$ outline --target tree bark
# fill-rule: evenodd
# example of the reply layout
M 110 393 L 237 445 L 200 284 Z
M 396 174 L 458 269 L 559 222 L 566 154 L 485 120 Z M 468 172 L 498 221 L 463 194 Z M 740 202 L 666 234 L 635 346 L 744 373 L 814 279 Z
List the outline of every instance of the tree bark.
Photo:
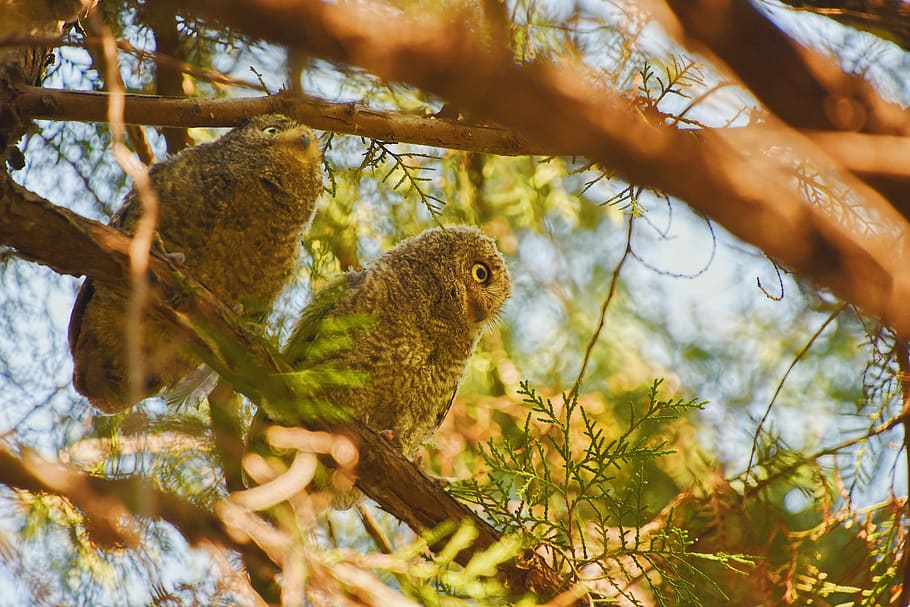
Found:
M 34 0 L 30 2 L 11 0 L 0 0 L 0 39 L 33 36 L 39 38 L 52 38 L 60 35 L 64 22 L 73 19 L 84 8 L 80 0 Z M 40 44 L 31 46 L 0 47 L 0 98 L 7 96 L 10 88 L 19 83 L 37 84 L 42 76 L 50 53 L 49 47 Z M 0 103 L 0 172 L 5 172 L 7 161 L 15 168 L 20 168 L 24 163 L 21 152 L 14 146 L 25 132 L 27 125 L 7 103 Z
M 910 5 L 904 0 L 780 0 L 785 4 L 798 11 L 810 12 L 830 18 L 847 26 L 866 31 L 878 37 L 893 43 L 906 50 L 910 50 Z
M 905 137 L 910 134 L 910 116 L 905 108 L 883 100 L 874 87 L 860 75 L 844 73 L 833 58 L 803 46 L 788 36 L 751 2 L 716 0 L 667 0 L 683 28 L 676 37 L 689 48 L 711 58 L 713 62 L 726 68 L 731 78 L 741 81 L 772 112 L 790 126 L 802 130 L 835 131 Z M 865 181 L 889 201 L 903 216 L 910 217 L 910 179 L 906 174 L 869 176 Z M 887 1 L 875 3 L 881 15 L 899 14 L 899 19 L 887 22 L 894 28 L 906 28 L 910 9 L 906 3 Z M 859 5 L 866 5 L 866 14 L 873 10 L 872 3 L 856 2 L 839 2 L 845 15 L 854 15 Z M 835 4 L 822 2 L 792 4 L 810 5 Z

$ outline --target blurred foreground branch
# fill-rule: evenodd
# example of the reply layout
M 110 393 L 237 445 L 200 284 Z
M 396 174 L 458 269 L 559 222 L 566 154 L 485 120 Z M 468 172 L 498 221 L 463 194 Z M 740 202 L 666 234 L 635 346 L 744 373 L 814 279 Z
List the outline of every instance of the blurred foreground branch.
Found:
M 779 119 L 794 129 L 825 132 L 826 138 L 849 137 L 855 133 L 884 136 L 907 136 L 910 132 L 910 113 L 899 104 L 885 100 L 858 65 L 853 73 L 846 72 L 836 58 L 800 44 L 777 26 L 767 13 L 751 2 L 724 2 L 668 0 L 678 22 L 666 18 L 663 25 L 686 47 L 706 57 L 725 73 L 725 77 L 746 87 Z M 845 167 L 863 174 L 865 182 L 885 197 L 905 216 L 910 216 L 910 180 L 906 173 L 889 170 L 873 172 L 846 162 Z M 903 2 L 889 2 L 838 2 L 845 13 L 858 10 L 868 15 L 877 13 L 884 18 L 895 10 L 901 14 L 900 19 L 886 18 L 890 26 L 906 29 L 908 10 Z M 826 141 L 816 139 L 816 143 L 827 152 L 837 156 L 846 148 L 842 145 L 832 149 L 826 146 Z M 882 150 L 865 160 L 867 165 L 894 151 Z M 862 151 L 855 150 L 845 158 L 855 160 Z M 825 3 L 791 3 L 804 5 Z
M 904 0 L 780 0 L 796 10 L 811 12 L 828 17 L 848 26 L 867 31 L 885 40 L 890 41 L 904 49 L 910 50 L 910 5 Z
M 34 492 L 50 492 L 64 496 L 84 513 L 94 540 L 105 546 L 124 545 L 135 548 L 139 540 L 140 526 L 131 518 L 135 516 L 150 516 L 164 519 L 177 527 L 188 541 L 197 545 L 203 542 L 218 542 L 244 553 L 257 548 L 236 542 L 225 533 L 221 523 L 215 515 L 178 497 L 161 491 L 141 478 L 107 479 L 90 476 L 70 466 L 42 460 L 33 454 L 16 455 L 0 448 L 0 482 L 16 488 Z

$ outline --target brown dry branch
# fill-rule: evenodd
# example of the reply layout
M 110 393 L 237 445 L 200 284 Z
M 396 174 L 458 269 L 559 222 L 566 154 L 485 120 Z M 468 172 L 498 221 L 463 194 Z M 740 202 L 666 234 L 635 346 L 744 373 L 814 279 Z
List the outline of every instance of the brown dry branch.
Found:
M 667 0 L 679 21 L 677 26 L 665 23 L 665 27 L 679 38 L 688 49 L 710 56 L 713 63 L 738 77 L 770 111 L 790 126 L 803 129 L 860 131 L 883 134 L 910 134 L 910 114 L 897 104 L 884 101 L 872 85 L 861 77 L 843 72 L 833 58 L 802 46 L 786 34 L 752 3 L 721 0 Z
M 851 188 L 861 212 L 847 212 L 842 201 L 833 201 L 834 210 L 806 203 L 793 181 L 794 159 L 770 157 L 769 148 L 793 150 L 813 166 L 829 166 L 830 160 L 809 140 L 781 126 L 776 139 L 728 140 L 723 131 L 693 132 L 653 123 L 636 111 L 632 102 L 599 85 L 596 76 L 577 63 L 547 62 L 518 65 L 506 49 L 477 41 L 470 23 L 450 15 L 393 13 L 369 3 L 333 4 L 307 0 L 291 4 L 269 0 L 203 0 L 192 5 L 194 13 L 278 43 L 365 68 L 386 79 L 407 82 L 443 98 L 461 111 L 495 121 L 525 134 L 530 142 L 580 155 L 612 169 L 630 183 L 652 187 L 681 198 L 743 240 L 756 245 L 777 262 L 854 303 L 904 334 L 910 334 L 910 253 L 907 236 L 910 226 L 883 197 L 847 173 L 833 175 Z M 844 213 L 863 219 L 849 226 L 838 219 Z M 884 122 L 891 113 L 878 113 Z
M 0 482 L 10 487 L 34 493 L 48 493 L 63 496 L 82 513 L 89 537 L 103 547 L 136 547 L 140 540 L 141 524 L 136 517 L 151 517 L 165 520 L 176 527 L 191 544 L 210 549 L 216 555 L 223 555 L 224 548 L 235 550 L 243 556 L 248 568 L 267 571 L 264 575 L 273 576 L 276 572 L 269 545 L 260 531 L 263 523 L 251 513 L 246 518 L 237 514 L 245 511 L 240 505 L 229 504 L 216 507 L 214 514 L 179 497 L 159 490 L 146 480 L 136 477 L 121 479 L 107 479 L 91 476 L 68 465 L 42 460 L 28 452 L 18 456 L 0 448 Z M 265 604 L 245 581 L 239 590 L 250 596 L 256 605 Z
M 892 42 L 904 49 L 910 50 L 910 5 L 904 0 L 781 0 L 796 10 L 810 12 L 825 16 L 849 26 L 867 31 L 879 37 Z
M 307 96 L 279 93 L 271 96 L 222 99 L 191 99 L 129 94 L 125 97 L 124 121 L 129 124 L 193 127 L 221 127 L 236 126 L 245 118 L 269 112 L 283 113 L 317 129 L 368 137 L 379 140 L 411 143 L 501 155 L 553 155 L 561 151 L 529 143 L 526 139 L 513 131 L 499 127 L 465 123 L 455 120 L 402 112 L 379 111 L 353 103 L 334 103 Z M 105 93 L 54 90 L 20 84 L 12 91 L 10 102 L 19 115 L 40 119 L 105 122 L 108 100 Z
M 508 128 L 395 111 L 381 111 L 354 103 L 335 103 L 309 96 L 282 92 L 272 96 L 216 99 L 178 98 L 132 94 L 125 95 L 124 121 L 128 126 L 149 125 L 168 127 L 234 127 L 246 118 L 268 112 L 283 113 L 318 129 L 382 140 L 506 156 L 532 155 L 549 156 L 572 154 L 572 150 L 531 143 L 521 134 Z M 910 178 L 910 166 L 902 160 L 910 150 L 910 137 L 866 134 L 838 131 L 804 131 L 805 135 L 832 159 L 831 170 L 843 169 L 864 176 L 886 176 Z M 58 90 L 22 85 L 15 88 L 10 102 L 20 115 L 35 119 L 104 122 L 109 100 L 106 93 Z M 753 141 L 761 127 L 726 128 L 734 142 L 739 132 Z M 141 158 L 148 163 L 151 159 L 147 152 Z
M 105 546 L 135 546 L 139 538 L 139 526 L 133 517 L 138 516 L 162 518 L 176 526 L 191 543 L 218 541 L 243 553 L 251 549 L 230 539 L 219 520 L 213 514 L 178 497 L 158 490 L 145 480 L 136 477 L 125 479 L 106 479 L 93 477 L 64 464 L 45 461 L 28 453 L 16 455 L 0 448 L 0 481 L 9 486 L 32 492 L 44 492 L 62 495 L 83 512 L 94 540 Z
M 247 333 L 231 311 L 206 289 L 183 274 L 156 250 L 149 258 L 149 303 L 151 314 L 169 322 L 192 339 L 200 357 L 234 387 L 266 410 L 270 418 L 292 425 L 299 422 L 313 430 L 344 435 L 359 447 L 356 485 L 383 508 L 420 533 L 450 522 L 471 521 L 478 534 L 473 546 L 457 555 L 458 562 L 467 563 L 475 552 L 489 548 L 502 538 L 500 534 L 466 507 L 453 499 L 374 431 L 354 420 L 341 424 L 317 417 L 301 420 L 288 416 L 295 408 L 295 390 L 291 382 L 293 370 L 265 340 Z M 125 293 L 129 290 L 129 237 L 105 225 L 85 219 L 36 196 L 4 176 L 0 180 L 0 245 L 11 246 L 18 256 L 45 264 L 61 274 L 86 275 L 108 288 Z M 516 593 L 532 591 L 547 596 L 561 589 L 561 579 L 531 552 L 516 562 L 501 565 L 501 574 Z

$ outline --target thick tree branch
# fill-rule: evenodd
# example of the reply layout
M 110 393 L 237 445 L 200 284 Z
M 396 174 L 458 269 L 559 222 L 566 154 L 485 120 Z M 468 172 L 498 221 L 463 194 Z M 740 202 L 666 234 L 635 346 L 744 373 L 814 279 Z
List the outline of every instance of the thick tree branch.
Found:
M 360 447 L 356 485 L 385 509 L 417 531 L 429 530 L 448 521 L 471 520 L 479 534 L 472 548 L 461 553 L 457 559 L 465 564 L 475 551 L 489 548 L 501 538 L 498 532 L 463 505 L 454 500 L 382 438 L 355 419 L 342 424 L 321 418 L 296 419 L 287 412 L 297 411 L 292 369 L 265 340 L 246 333 L 231 311 L 202 286 L 179 273 L 162 255 L 152 254 L 150 261 L 150 284 L 149 303 L 154 314 L 171 322 L 193 340 L 201 357 L 227 381 L 265 409 L 271 418 L 289 425 L 300 424 L 310 428 L 345 435 Z M 129 284 L 129 237 L 109 227 L 78 216 L 32 194 L 4 176 L 0 180 L 0 244 L 12 247 L 20 256 L 43 263 L 58 272 L 75 275 L 86 274 L 103 286 L 125 292 Z M 531 552 L 518 564 L 503 565 L 502 572 L 515 592 L 535 591 L 547 596 L 560 589 L 560 579 Z
M 404 81 L 441 96 L 459 109 L 525 133 L 530 142 L 560 150 L 568 150 L 615 170 L 630 183 L 654 187 L 683 199 L 745 241 L 755 244 L 778 262 L 828 288 L 906 334 L 910 334 L 910 311 L 905 304 L 910 296 L 910 253 L 907 241 L 910 226 L 881 196 L 848 174 L 835 175 L 852 188 L 855 201 L 830 200 L 825 208 L 805 202 L 794 184 L 794 159 L 769 156 L 768 148 L 790 149 L 816 166 L 830 166 L 830 160 L 807 140 L 784 128 L 776 129 L 776 139 L 729 140 L 724 132 L 686 132 L 671 127 L 651 124 L 629 101 L 595 84 L 598 79 L 579 65 L 564 63 L 517 65 L 506 48 L 478 43 L 470 23 L 449 16 L 400 14 L 392 16 L 366 3 L 336 4 L 307 0 L 290 4 L 273 0 L 203 0 L 193 4 L 193 11 L 252 34 L 336 60 L 361 66 L 387 79 Z M 855 219 L 843 224 L 841 216 Z
M 781 30 L 753 2 L 667 0 L 680 22 L 664 24 L 687 47 L 708 57 L 719 67 L 726 67 L 731 79 L 740 81 L 772 112 L 791 127 L 802 130 L 842 131 L 905 136 L 910 132 L 910 112 L 897 104 L 886 102 L 863 76 L 844 73 L 835 59 L 801 45 Z M 904 173 L 867 174 L 866 182 L 884 196 L 906 217 L 910 217 L 910 181 Z M 876 2 L 876 11 L 889 12 L 904 2 Z M 909 10 L 902 8 L 904 20 Z M 849 2 L 856 6 L 862 2 Z
M 19 116 L 4 99 L 8 98 L 11 83 L 25 82 L 34 83 L 40 79 L 44 71 L 50 47 L 38 42 L 30 45 L 16 45 L 0 47 L 0 170 L 6 169 L 2 165 L 7 162 L 18 168 L 23 162 L 22 155 L 14 145 L 24 133 L 28 123 Z M 61 32 L 64 22 L 73 19 L 82 11 L 94 5 L 96 1 L 80 0 L 48 0 L 41 2 L 20 2 L 8 0 L 0 0 L 0 39 L 9 40 L 27 34 L 37 39 L 56 38 Z
M 94 540 L 106 546 L 121 544 L 134 547 L 139 540 L 140 526 L 129 519 L 135 516 L 141 516 L 161 518 L 176 526 L 188 541 L 194 544 L 219 539 L 225 545 L 243 552 L 255 548 L 236 543 L 226 534 L 215 515 L 178 497 L 162 492 L 141 478 L 107 479 L 93 477 L 62 464 L 42 460 L 29 453 L 18 456 L 0 448 L 0 481 L 10 486 L 33 492 L 49 492 L 64 496 L 84 513 L 87 525 L 91 527 Z
M 263 577 L 273 577 L 278 569 L 269 554 L 249 537 L 250 525 L 238 525 L 237 516 L 231 516 L 231 511 L 244 510 L 239 506 L 230 504 L 214 513 L 192 504 L 177 496 L 161 491 L 142 478 L 108 479 L 95 477 L 63 464 L 45 461 L 27 452 L 18 456 L 0 448 L 0 482 L 10 487 L 35 493 L 48 493 L 64 496 L 70 503 L 81 511 L 92 541 L 108 547 L 124 545 L 133 548 L 139 545 L 142 526 L 136 517 L 148 517 L 162 519 L 175 526 L 190 543 L 197 546 L 216 545 L 235 550 L 243 556 L 248 570 L 252 573 L 264 572 Z
M 881 38 L 892 42 L 906 50 L 910 50 L 910 5 L 904 0 L 780 0 L 796 10 L 816 13 L 828 17 L 845 25 L 866 31 Z
M 910 114 L 898 105 L 884 101 L 872 85 L 861 76 L 844 73 L 832 58 L 801 45 L 781 30 L 751 2 L 704 0 L 667 0 L 682 26 L 682 42 L 689 48 L 707 55 L 734 74 L 778 117 L 791 126 L 802 129 L 859 131 L 881 134 L 910 134 Z
M 528 136 L 519 144 L 509 131 L 462 126 L 448 121 L 401 115 L 394 117 L 344 104 L 296 103 L 283 96 L 217 102 L 217 124 L 233 123 L 250 114 L 282 110 L 320 128 L 342 132 L 380 134 L 379 138 L 502 153 L 542 152 L 584 155 L 616 170 L 631 183 L 654 187 L 679 196 L 741 238 L 760 247 L 773 258 L 895 326 L 902 334 L 910 331 L 910 314 L 903 304 L 910 292 L 906 243 L 907 223 L 881 197 L 848 174 L 839 175 L 859 196 L 849 206 L 832 200 L 827 208 L 807 205 L 793 184 L 793 160 L 774 161 L 764 151 L 773 145 L 792 148 L 816 166 L 829 167 L 835 164 L 807 141 L 781 127 L 773 138 L 718 132 L 691 133 L 649 124 L 629 102 L 592 85 L 588 74 L 575 65 L 515 65 L 510 54 L 474 42 L 469 24 L 403 15 L 391 21 L 366 5 L 336 5 L 305 1 L 289 7 L 266 1 L 236 0 L 222 3 L 201 2 L 198 9 L 262 36 L 361 65 L 391 79 L 404 79 L 443 96 L 474 115 L 487 116 Z M 55 101 L 67 104 L 65 115 L 101 120 L 105 103 L 100 97 L 57 94 L 19 86 L 22 115 L 62 115 Z M 165 114 L 196 125 L 215 121 L 212 102 L 131 98 L 126 120 L 159 124 Z M 895 124 L 891 110 L 876 113 L 883 125 Z M 849 225 L 841 222 L 840 217 L 860 218 Z M 901 188 L 887 190 L 890 195 L 900 194 Z

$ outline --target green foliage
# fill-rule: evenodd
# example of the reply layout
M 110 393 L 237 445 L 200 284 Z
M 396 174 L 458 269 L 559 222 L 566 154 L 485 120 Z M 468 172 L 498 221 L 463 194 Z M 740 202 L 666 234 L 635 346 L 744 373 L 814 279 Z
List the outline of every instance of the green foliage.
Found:
M 701 605 L 706 583 L 723 596 L 722 584 L 699 568 L 706 561 L 736 573 L 744 573 L 755 563 L 747 554 L 705 553 L 690 550 L 693 544 L 687 531 L 673 524 L 672 511 L 658 515 L 648 500 L 648 469 L 654 467 L 654 460 L 676 452 L 660 434 L 661 427 L 704 407 L 706 403 L 697 399 L 662 399 L 658 393 L 663 380 L 655 380 L 639 402 L 628 402 L 628 417 L 623 429 L 606 427 L 580 405 L 578 395 L 564 396 L 559 406 L 541 396 L 524 381 L 520 391 L 529 410 L 519 434 L 500 445 L 490 441 L 483 455 L 487 468 L 483 479 L 474 478 L 455 484 L 450 491 L 461 499 L 478 505 L 486 516 L 500 528 L 524 539 L 525 545 L 544 552 L 571 583 L 582 583 L 605 602 L 623 597 L 637 605 L 653 600 L 662 605 Z M 644 580 L 644 587 L 629 588 Z
M 443 606 L 472 605 L 479 601 L 485 604 L 513 604 L 521 606 L 536 604 L 531 597 L 512 603 L 513 595 L 497 576 L 497 566 L 516 557 L 521 547 L 521 541 L 514 536 L 507 536 L 486 550 L 476 553 L 464 567 L 457 565 L 454 560 L 457 554 L 470 546 L 478 534 L 471 525 L 466 523 L 456 529 L 440 528 L 423 539 L 396 551 L 396 555 L 405 565 L 405 574 L 398 577 L 403 593 L 427 607 Z M 428 545 L 443 539 L 449 535 L 446 545 L 434 555 L 426 557 Z

